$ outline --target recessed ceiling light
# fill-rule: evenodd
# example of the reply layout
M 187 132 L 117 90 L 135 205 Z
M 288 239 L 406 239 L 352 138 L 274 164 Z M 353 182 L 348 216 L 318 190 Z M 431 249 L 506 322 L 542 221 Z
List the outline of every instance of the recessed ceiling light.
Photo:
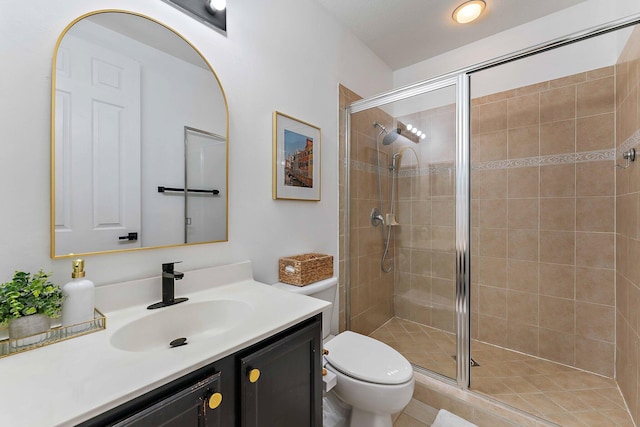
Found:
M 205 0 L 205 5 L 208 10 L 213 13 L 226 9 L 226 0 L 207 0 L 206 2 Z
M 464 3 L 457 7 L 454 11 L 452 16 L 455 21 L 462 24 L 471 22 L 478 18 L 484 10 L 486 6 L 485 1 L 481 0 L 472 0 Z

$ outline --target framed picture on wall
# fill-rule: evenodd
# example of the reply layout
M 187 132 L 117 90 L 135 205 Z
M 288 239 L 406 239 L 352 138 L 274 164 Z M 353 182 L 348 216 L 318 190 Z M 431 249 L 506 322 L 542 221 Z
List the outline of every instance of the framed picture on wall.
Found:
M 320 201 L 321 169 L 320 153 L 321 137 L 321 129 L 315 126 L 274 110 L 273 117 L 273 199 L 282 199 L 316 201 Z

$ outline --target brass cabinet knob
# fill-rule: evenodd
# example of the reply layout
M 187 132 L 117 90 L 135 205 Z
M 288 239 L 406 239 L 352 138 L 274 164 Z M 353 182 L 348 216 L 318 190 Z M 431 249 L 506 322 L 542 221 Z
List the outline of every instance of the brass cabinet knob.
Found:
M 253 383 L 257 382 L 260 376 L 260 370 L 255 368 L 250 370 L 248 375 L 249 379 L 250 382 Z
M 322 371 L 322 376 L 326 376 L 327 375 L 327 371 L 326 368 L 323 368 Z
M 329 350 L 325 349 L 323 349 L 322 352 L 323 355 L 327 355 L 329 354 Z
M 221 404 L 222 400 L 222 394 L 217 392 L 212 394 L 209 398 L 208 403 L 210 409 L 215 409 Z

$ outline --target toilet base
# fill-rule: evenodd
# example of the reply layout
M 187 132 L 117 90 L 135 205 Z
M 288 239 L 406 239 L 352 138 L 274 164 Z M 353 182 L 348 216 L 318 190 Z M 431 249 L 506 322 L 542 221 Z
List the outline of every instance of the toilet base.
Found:
M 392 427 L 392 419 L 390 414 L 378 414 L 370 412 L 363 411 L 357 408 L 353 407 L 351 412 L 350 423 L 350 427 Z

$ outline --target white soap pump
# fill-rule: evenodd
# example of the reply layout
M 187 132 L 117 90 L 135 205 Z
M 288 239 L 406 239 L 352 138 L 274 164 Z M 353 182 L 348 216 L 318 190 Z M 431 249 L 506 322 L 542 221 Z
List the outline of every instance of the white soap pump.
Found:
M 64 285 L 62 289 L 65 296 L 62 309 L 62 326 L 66 327 L 90 321 L 94 319 L 95 294 L 95 288 L 93 282 L 85 278 L 84 263 L 84 259 L 77 259 L 72 262 L 73 273 L 71 281 Z M 80 326 L 71 328 L 71 332 L 79 332 L 84 329 L 85 324 Z M 87 330 L 91 325 L 86 325 Z

